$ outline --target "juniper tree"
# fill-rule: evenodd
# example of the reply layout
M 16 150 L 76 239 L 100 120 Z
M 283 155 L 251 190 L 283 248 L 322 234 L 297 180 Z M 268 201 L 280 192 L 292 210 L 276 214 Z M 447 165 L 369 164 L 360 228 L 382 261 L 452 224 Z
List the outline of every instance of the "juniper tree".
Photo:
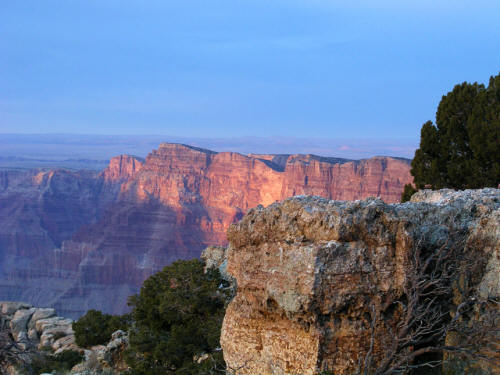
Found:
M 455 86 L 453 90 L 441 98 L 437 111 L 435 125 L 430 120 L 422 126 L 420 144 L 413 159 L 411 172 L 414 177 L 414 181 L 417 188 L 430 187 L 434 189 L 445 188 L 463 189 L 468 188 L 495 187 L 500 183 L 500 74 L 495 77 L 491 77 L 488 87 L 477 83 L 472 84 L 465 82 Z

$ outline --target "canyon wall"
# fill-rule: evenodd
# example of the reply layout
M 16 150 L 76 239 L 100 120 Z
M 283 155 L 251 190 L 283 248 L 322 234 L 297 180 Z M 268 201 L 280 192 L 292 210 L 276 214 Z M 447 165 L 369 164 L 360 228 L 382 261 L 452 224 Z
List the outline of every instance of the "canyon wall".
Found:
M 126 310 L 126 297 L 137 292 L 144 279 L 174 260 L 198 257 L 202 249 L 209 245 L 221 245 L 227 242 L 226 231 L 230 224 L 238 220 L 253 206 L 270 204 L 293 195 L 318 195 L 330 199 L 354 200 L 376 195 L 387 202 L 398 202 L 404 184 L 411 181 L 408 161 L 386 157 L 378 157 L 356 161 L 307 155 L 244 155 L 228 152 L 219 153 L 184 145 L 166 143 L 150 153 L 145 160 L 129 156 L 116 156 L 103 172 L 39 171 L 20 172 L 14 171 L 0 172 L 0 299 L 26 301 L 36 305 L 51 305 L 64 316 L 77 317 L 90 308 L 97 308 L 109 313 L 120 313 Z
M 436 319 L 449 308 L 450 319 L 467 306 L 471 306 L 468 319 L 476 313 L 475 307 L 497 313 L 492 329 L 498 329 L 498 306 L 494 301 L 500 299 L 500 189 L 486 189 L 475 191 L 425 191 L 417 193 L 409 203 L 392 205 L 375 198 L 353 202 L 340 202 L 317 197 L 293 197 L 265 208 L 261 206 L 250 210 L 242 220 L 231 226 L 228 232 L 227 270 L 237 281 L 237 294 L 227 309 L 223 325 L 221 342 L 226 362 L 235 374 L 270 375 L 312 375 L 328 369 L 336 374 L 352 374 L 369 360 L 375 365 L 380 365 L 395 342 L 405 343 L 409 334 L 402 328 L 401 323 L 415 321 L 411 331 L 430 335 L 420 327 L 417 318 L 408 312 L 418 310 L 408 302 L 415 291 L 416 258 L 437 254 L 432 261 L 437 263 L 438 255 L 447 260 L 456 255 L 456 263 L 443 263 L 450 267 L 462 263 L 464 268 L 451 268 L 449 294 L 442 294 L 432 309 L 422 310 L 420 320 L 437 312 Z M 428 282 L 435 273 L 442 276 L 444 267 L 438 266 L 435 271 L 425 271 L 416 283 Z M 460 345 L 459 339 L 450 332 L 445 331 L 447 345 Z M 498 350 L 500 339 L 497 335 L 489 350 Z M 474 297 L 467 301 L 465 290 L 470 287 Z M 472 321 L 464 326 L 468 329 L 479 326 Z M 430 293 L 442 284 L 429 285 Z M 487 374 L 497 373 L 485 364 Z M 403 350 L 411 350 L 411 339 Z

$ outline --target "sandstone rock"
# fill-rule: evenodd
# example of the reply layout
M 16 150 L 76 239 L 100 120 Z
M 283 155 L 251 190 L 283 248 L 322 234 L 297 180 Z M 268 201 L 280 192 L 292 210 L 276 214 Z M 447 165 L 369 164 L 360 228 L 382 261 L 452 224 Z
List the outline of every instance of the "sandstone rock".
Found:
M 49 347 L 53 347 L 56 341 L 68 337 L 72 337 L 72 340 L 74 340 L 74 332 L 72 328 L 72 320 L 56 316 L 56 317 L 41 319 L 35 322 L 35 328 L 40 337 L 39 348 Z M 68 338 L 60 342 L 65 343 Z M 59 345 L 55 350 L 60 349 Z
M 29 309 L 25 309 L 17 310 L 14 315 L 10 323 L 11 332 L 13 336 L 16 341 L 27 341 L 28 337 L 27 332 L 27 328 L 28 322 L 31 317 L 35 311 L 34 307 Z
M 42 334 L 42 333 L 46 332 L 50 329 L 71 329 L 73 320 L 57 316 L 55 317 L 40 319 L 35 322 L 35 327 L 38 333 Z
M 29 323 L 28 328 L 30 329 L 35 328 L 35 326 L 36 322 L 42 319 L 44 319 L 51 318 L 56 316 L 55 309 L 51 308 L 37 308 L 33 314 Z
M 122 182 L 127 180 L 135 176 L 141 168 L 143 164 L 144 160 L 140 158 L 128 155 L 120 155 L 115 157 L 111 158 L 108 167 L 104 170 L 103 175 L 106 181 L 110 182 Z
M 54 342 L 54 336 L 51 334 L 45 334 L 40 336 L 40 341 L 38 347 L 40 349 L 49 348 L 51 347 L 53 342 Z
M 57 354 L 69 350 L 80 350 L 75 343 L 74 333 L 72 329 L 72 320 L 56 316 L 54 309 L 35 308 L 28 304 L 16 302 L 1 302 L 0 310 L 0 322 L 2 329 L 6 330 L 0 338 L 0 346 L 11 347 L 13 352 L 13 356 L 6 356 L 7 360 L 0 364 L 0 373 L 20 374 L 21 369 L 17 372 L 15 364 L 19 361 L 22 363 L 29 363 L 37 356 L 37 352 L 36 348 L 40 349 L 45 348 L 51 348 Z M 1 311 L 6 311 L 5 315 Z
M 227 261 L 226 248 L 218 246 L 210 246 L 202 251 L 201 258 L 205 264 L 205 272 L 211 268 L 217 268 L 221 274 L 222 278 L 228 281 L 232 281 L 232 277 L 227 273 Z
M 459 250 L 483 260 L 488 264 L 483 274 L 473 276 L 478 278 L 477 287 L 483 295 L 498 296 L 498 255 L 500 247 L 500 189 L 457 192 L 449 191 L 432 192 L 426 191 L 416 194 L 409 203 L 392 205 L 378 199 L 350 202 L 331 201 L 317 197 L 294 197 L 266 208 L 260 207 L 250 210 L 244 218 L 228 230 L 228 272 L 237 279 L 238 293 L 226 310 L 221 337 L 221 343 L 227 365 L 238 370 L 237 374 L 267 375 L 274 374 L 318 374 L 322 369 L 329 368 L 336 374 L 352 374 L 369 349 L 371 338 L 371 307 L 377 316 L 390 313 L 389 308 L 403 294 L 411 257 L 416 246 L 434 249 L 447 245 L 447 238 L 458 238 L 457 244 L 466 244 Z M 375 328 L 373 354 L 376 362 L 393 339 L 385 326 L 377 324 Z M 457 289 L 456 301 L 460 301 L 460 293 Z
M 67 350 L 71 345 L 71 347 L 75 347 L 75 339 L 74 335 L 69 335 L 60 338 L 54 341 L 51 347 L 55 352 L 56 353 Z
M 0 302 L 1 312 L 4 315 L 10 315 L 14 314 L 17 310 L 26 309 L 28 309 L 32 307 L 30 304 L 22 302 L 15 302 L 3 301 L 5 302 Z
M 39 339 L 38 333 L 37 332 L 35 328 L 32 328 L 28 330 L 28 339 L 31 341 L 38 341 Z

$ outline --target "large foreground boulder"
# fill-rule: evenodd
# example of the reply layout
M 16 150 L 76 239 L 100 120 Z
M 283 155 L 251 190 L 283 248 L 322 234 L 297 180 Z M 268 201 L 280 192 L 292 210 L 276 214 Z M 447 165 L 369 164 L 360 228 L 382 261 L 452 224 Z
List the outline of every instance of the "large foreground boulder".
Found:
M 222 328 L 221 342 L 228 367 L 236 374 L 317 374 L 327 369 L 336 374 L 352 374 L 369 360 L 376 366 L 384 361 L 387 350 L 394 342 L 405 312 L 400 306 L 407 305 L 412 292 L 408 289 L 415 274 L 416 255 L 439 253 L 440 249 L 452 249 L 462 267 L 448 281 L 453 283 L 451 296 L 443 294 L 443 312 L 461 310 L 465 299 L 465 289 L 474 290 L 478 298 L 490 301 L 500 299 L 499 261 L 500 257 L 500 190 L 496 189 L 456 192 L 448 190 L 417 193 L 409 203 L 389 205 L 375 198 L 354 202 L 332 201 L 316 197 L 294 197 L 265 208 L 260 206 L 250 211 L 241 221 L 230 228 L 228 234 L 229 241 L 227 270 L 237 281 L 237 294 L 228 307 Z M 486 373 L 495 373 L 489 364 L 478 363 Z M 459 345 L 454 337 L 445 337 L 448 344 Z M 468 270 L 469 260 L 476 265 Z M 405 350 L 414 350 L 409 344 Z

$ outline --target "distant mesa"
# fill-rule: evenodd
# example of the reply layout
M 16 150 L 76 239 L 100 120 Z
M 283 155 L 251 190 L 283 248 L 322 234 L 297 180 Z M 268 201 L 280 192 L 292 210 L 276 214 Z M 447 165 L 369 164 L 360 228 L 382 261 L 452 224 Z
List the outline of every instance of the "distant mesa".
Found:
M 175 260 L 197 257 L 206 246 L 227 244 L 226 233 L 229 226 L 243 217 L 248 210 L 260 204 L 265 206 L 294 195 L 313 195 L 336 200 L 356 200 L 372 196 L 379 197 L 388 203 L 397 202 L 405 184 L 411 182 L 409 160 L 387 157 L 354 160 L 297 154 L 243 154 L 231 152 L 218 152 L 182 144 L 163 143 L 144 159 L 127 155 L 114 156 L 103 171 L 53 170 L 49 173 L 32 170 L 0 170 L 0 299 L 26 301 L 35 305 L 42 303 L 56 308 L 62 316 L 76 317 L 92 307 L 110 313 L 120 313 L 126 310 L 126 297 L 136 292 L 145 278 Z

